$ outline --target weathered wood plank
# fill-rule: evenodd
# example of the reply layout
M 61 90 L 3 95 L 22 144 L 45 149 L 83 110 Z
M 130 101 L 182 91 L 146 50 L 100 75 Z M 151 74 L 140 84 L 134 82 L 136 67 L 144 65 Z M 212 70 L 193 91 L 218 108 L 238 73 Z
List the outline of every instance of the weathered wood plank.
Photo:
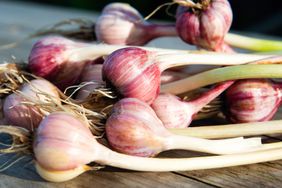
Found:
M 67 182 L 61 183 L 50 183 L 46 182 L 40 178 L 38 174 L 36 173 L 30 158 L 26 158 L 16 163 L 1 174 L 0 175 L 0 188 L 13 188 L 19 186 L 23 188 L 36 188 L 40 187 L 44 188 L 55 187 L 61 188 L 66 187 L 93 187 L 91 186 L 100 187 L 166 187 L 196 187 L 203 188 L 214 187 L 207 184 L 169 172 L 163 173 L 157 173 L 147 172 L 149 173 L 128 171 L 120 169 L 108 167 L 99 171 L 95 171 L 87 172 L 72 180 Z M 5 156 L 1 156 L 0 159 L 2 165 L 4 161 L 13 159 L 14 155 L 9 155 Z
M 108 188 L 114 187 L 118 188 L 129 187 L 150 187 L 154 188 L 169 187 L 178 187 L 182 188 L 187 187 L 196 187 L 203 188 L 214 187 L 208 185 L 204 183 L 201 183 L 195 180 L 191 180 L 188 178 L 183 177 L 176 174 L 168 173 L 142 173 L 132 172 L 128 173 L 124 172 L 104 172 L 93 172 L 84 174 L 75 179 L 72 180 L 65 183 L 50 183 L 42 181 L 32 181 L 13 177 L 2 174 L 0 174 L 0 188 L 13 188 L 17 187 L 26 188 L 49 188 L 54 187 L 63 188 L 82 187 L 80 188 L 93 187 L 103 187 Z
M 276 162 L 271 162 L 258 164 L 241 166 L 237 167 L 224 168 L 220 169 L 204 170 L 187 172 L 183 172 L 179 173 L 188 177 L 191 177 L 201 181 L 221 187 L 228 187 L 232 188 L 245 187 L 276 187 L 282 184 L 282 175 L 281 177 L 282 169 L 282 161 L 274 161 Z

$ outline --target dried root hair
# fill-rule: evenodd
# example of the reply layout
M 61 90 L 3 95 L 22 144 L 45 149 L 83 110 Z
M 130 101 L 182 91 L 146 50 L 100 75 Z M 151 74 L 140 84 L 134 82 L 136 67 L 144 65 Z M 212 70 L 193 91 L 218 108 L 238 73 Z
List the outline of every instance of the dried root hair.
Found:
M 3 97 L 11 93 L 16 90 L 24 83 L 26 79 L 24 75 L 23 71 L 20 70 L 20 64 L 12 63 L 6 63 L 0 65 L 0 97 Z
M 173 5 L 178 5 L 187 7 L 195 9 L 201 9 L 203 8 L 202 4 L 193 2 L 192 0 L 172 0 L 172 2 L 170 2 L 164 3 L 160 5 L 152 11 L 149 15 L 144 18 L 144 20 L 148 20 L 150 18 L 160 10 L 161 8 L 166 7 L 167 7 L 166 12 L 166 13 L 171 16 L 173 15 L 169 13 L 169 8 Z
M 74 103 L 83 105 L 85 108 L 105 114 L 108 110 L 116 101 L 118 97 L 116 93 L 111 89 L 106 87 L 104 83 L 100 82 L 93 81 L 89 81 L 87 82 L 83 82 L 78 85 L 71 86 L 66 89 L 64 93 L 70 93 L 67 91 L 71 91 L 71 93 L 65 98 L 64 99 L 72 101 Z M 84 87 L 89 85 L 97 85 L 97 88 L 90 92 L 88 96 L 84 99 L 80 100 L 71 99 L 71 97 L 75 95 L 78 92 L 84 88 L 82 87 Z
M 88 40 L 86 41 L 91 41 L 96 40 L 95 32 L 94 27 L 95 29 L 95 22 L 92 21 L 88 19 L 76 18 L 72 18 L 74 19 L 70 19 L 64 20 L 50 26 L 44 27 L 40 29 L 36 32 L 33 34 L 29 36 L 31 38 L 53 34 L 55 34 L 63 36 L 70 38 Z M 69 27 L 71 26 L 76 28 L 63 28 L 65 27 Z
M 44 100 L 40 100 L 39 98 L 30 97 L 18 90 L 17 90 L 13 93 L 15 93 L 24 98 L 26 100 L 21 104 L 34 106 L 39 109 L 40 112 L 45 116 L 53 112 L 60 111 L 62 111 L 70 113 L 75 116 L 79 118 L 83 121 L 86 122 L 93 134 L 97 136 L 101 136 L 103 134 L 104 130 L 104 122 L 106 118 L 107 117 L 103 114 L 92 110 L 90 110 L 84 107 L 80 104 L 75 104 L 70 98 L 66 98 L 64 99 L 53 96 L 45 92 L 40 90 L 34 86 L 30 83 L 32 88 L 37 94 L 39 96 L 44 96 Z
M 0 152 L 1 154 L 16 153 L 20 153 L 31 154 L 32 148 L 32 140 L 33 136 L 31 132 L 21 127 L 5 125 L 1 125 L 0 128 L 0 134 L 6 134 L 11 136 L 12 138 L 12 143 L 10 144 L 1 143 L 1 146 L 4 146 L 4 148 L 1 147 Z
M 87 19 L 77 18 L 72 18 L 74 19 L 69 19 L 61 21 L 50 26 L 47 26 L 40 29 L 26 37 L 21 40 L 7 44 L 0 46 L 0 50 L 5 50 L 17 47 L 17 46 L 26 41 L 34 38 L 43 36 L 52 35 L 59 35 L 70 38 L 84 40 L 88 41 L 92 41 L 96 40 L 95 29 L 94 31 L 95 26 L 95 22 L 92 21 Z M 74 27 L 72 28 L 69 27 Z

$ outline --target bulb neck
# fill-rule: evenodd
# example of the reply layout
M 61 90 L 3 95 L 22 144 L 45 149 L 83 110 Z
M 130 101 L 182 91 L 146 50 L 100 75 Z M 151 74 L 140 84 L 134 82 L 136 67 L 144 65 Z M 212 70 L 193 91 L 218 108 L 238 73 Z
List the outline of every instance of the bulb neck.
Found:
M 235 82 L 233 81 L 227 81 L 222 83 L 221 83 L 216 86 L 208 91 L 200 95 L 200 96 L 193 100 L 189 102 L 186 102 L 187 104 L 192 105 L 194 110 L 194 114 L 198 113 L 202 108 L 208 104 L 217 97 L 223 92 L 230 86 Z
M 177 34 L 176 29 L 174 24 L 149 24 L 144 26 L 145 27 L 145 31 L 151 36 L 152 40 L 153 38 L 162 37 L 177 36 Z

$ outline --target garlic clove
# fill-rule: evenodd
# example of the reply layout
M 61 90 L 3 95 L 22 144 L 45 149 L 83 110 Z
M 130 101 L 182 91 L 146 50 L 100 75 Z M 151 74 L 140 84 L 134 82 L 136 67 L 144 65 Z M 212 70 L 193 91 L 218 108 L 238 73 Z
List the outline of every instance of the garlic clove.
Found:
M 194 115 L 193 106 L 183 101 L 178 97 L 171 94 L 166 93 L 162 93 L 155 99 L 151 106 L 166 128 L 184 128 L 188 127 L 192 120 L 192 115 Z
M 39 175 L 44 179 L 51 182 L 62 182 L 70 180 L 78 176 L 83 173 L 92 169 L 90 166 L 86 165 L 82 165 L 76 168 L 68 170 L 60 171 L 48 170 L 42 167 L 36 162 L 35 165 L 36 170 Z

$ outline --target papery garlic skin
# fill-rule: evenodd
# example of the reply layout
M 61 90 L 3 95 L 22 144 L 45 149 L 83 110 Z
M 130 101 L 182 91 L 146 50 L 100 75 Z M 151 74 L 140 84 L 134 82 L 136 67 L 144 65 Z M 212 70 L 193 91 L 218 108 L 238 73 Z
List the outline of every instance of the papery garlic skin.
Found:
M 37 76 L 39 76 L 43 77 L 47 79 L 52 79 L 52 77 L 58 73 L 59 69 L 64 63 L 66 61 L 67 57 L 64 56 L 64 52 L 68 50 L 76 47 L 78 45 L 72 41 L 62 37 L 53 36 L 51 37 L 46 37 L 41 39 L 35 43 L 31 51 L 29 58 L 29 68 L 32 73 L 36 73 Z
M 69 86 L 77 82 L 84 66 L 89 60 L 82 58 L 80 61 L 79 53 L 77 54 L 76 50 L 83 48 L 88 46 L 83 43 L 75 42 L 63 37 L 52 36 L 41 39 L 35 43 L 30 53 L 28 61 L 28 67 L 31 72 L 36 75 L 44 78 L 50 81 L 60 88 L 60 89 L 64 89 Z
M 95 28 L 95 32 L 96 36 L 99 41 L 104 42 L 108 44 L 124 44 L 139 45 L 143 45 L 147 40 L 143 33 L 142 23 L 139 22 L 144 19 L 137 11 L 127 4 L 123 3 L 111 3 L 105 7 L 96 22 Z M 139 37 L 140 34 L 143 37 Z M 140 39 L 141 40 L 135 40 Z
M 211 0 L 208 6 L 201 10 L 193 9 L 181 6 L 179 6 L 176 15 L 177 20 L 176 23 L 176 29 L 181 39 L 186 42 L 197 46 L 203 48 L 210 50 L 217 51 L 223 51 L 219 49 L 221 49 L 224 44 L 224 38 L 230 28 L 232 21 L 233 16 L 231 6 L 227 0 Z
M 33 144 L 33 150 L 35 154 L 36 160 L 40 165 L 42 167 L 47 170 L 60 171 L 75 169 L 84 164 L 87 164 L 91 162 L 93 158 L 91 157 L 96 154 L 92 149 L 95 144 L 95 141 L 93 136 L 86 125 L 83 124 L 80 120 L 73 116 L 64 112 L 55 112 L 45 117 L 41 122 L 39 127 L 36 132 L 36 138 Z
M 162 123 L 157 117 L 154 111 L 145 103 L 133 98 L 127 98 L 121 100 L 117 103 L 116 103 L 110 116 L 107 120 L 106 125 L 106 130 L 107 138 L 111 146 L 117 151 L 127 154 L 137 156 L 145 157 L 154 156 L 164 150 L 164 141 L 163 137 L 169 136 Z
M 277 111 L 281 104 L 282 98 L 282 90 L 281 84 L 276 84 L 270 80 L 264 79 L 251 79 L 247 80 L 242 80 L 238 81 L 227 90 L 225 96 L 225 108 L 226 116 L 230 121 L 235 123 L 254 122 L 266 121 L 271 120 Z
M 32 80 L 28 83 L 24 84 L 20 90 L 25 96 L 36 101 L 46 102 L 50 102 L 54 101 L 56 103 L 60 103 L 60 96 L 58 88 L 55 86 L 50 82 L 44 79 L 35 79 L 33 80 Z
M 29 130 L 33 130 L 38 127 L 39 123 L 40 123 L 44 116 L 40 109 L 36 105 L 41 103 L 45 103 L 52 102 L 59 104 L 60 102 L 60 97 L 57 88 L 52 84 L 48 81 L 43 79 L 34 79 L 29 82 L 24 84 L 20 90 L 20 93 L 14 93 L 6 97 L 4 101 L 3 107 L 3 111 L 4 117 L 7 122 L 12 125 L 21 127 L 25 128 Z
M 26 104 L 23 103 L 28 101 L 25 98 L 14 93 L 6 97 L 6 98 L 3 105 L 4 117 L 8 124 L 25 128 L 29 130 L 34 130 L 39 124 L 43 118 L 42 114 L 38 108 L 34 106 Z
M 190 104 L 183 101 L 178 97 L 167 93 L 163 93 L 165 94 L 160 94 L 151 105 L 157 115 L 163 123 L 166 128 L 184 128 L 189 126 L 192 120 L 192 118 L 195 112 L 193 110 L 193 105 L 188 105 Z
M 109 85 L 114 87 L 121 96 L 126 97 L 132 97 L 137 98 L 150 104 L 158 96 L 160 88 L 160 79 L 161 71 L 157 63 L 154 62 L 154 53 L 139 48 L 129 47 L 122 49 L 118 50 L 109 55 L 103 65 L 103 76 L 105 80 Z

